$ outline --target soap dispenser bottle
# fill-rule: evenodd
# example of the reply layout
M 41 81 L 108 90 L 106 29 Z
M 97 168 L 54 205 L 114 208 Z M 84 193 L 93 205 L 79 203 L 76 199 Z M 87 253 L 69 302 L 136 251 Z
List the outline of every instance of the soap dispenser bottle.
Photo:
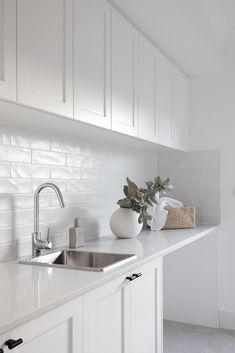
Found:
M 76 248 L 84 246 L 84 231 L 83 227 L 81 227 L 79 218 L 75 218 L 74 221 L 74 227 L 70 228 L 69 231 L 69 247 L 72 248 Z

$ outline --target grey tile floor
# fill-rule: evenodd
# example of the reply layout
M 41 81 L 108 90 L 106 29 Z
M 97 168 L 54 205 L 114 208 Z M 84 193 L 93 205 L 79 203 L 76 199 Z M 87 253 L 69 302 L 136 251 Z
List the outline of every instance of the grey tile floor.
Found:
M 178 323 L 170 321 L 164 321 L 164 353 L 235 353 L 235 331 L 220 329 L 216 329 L 198 326 L 187 324 Z

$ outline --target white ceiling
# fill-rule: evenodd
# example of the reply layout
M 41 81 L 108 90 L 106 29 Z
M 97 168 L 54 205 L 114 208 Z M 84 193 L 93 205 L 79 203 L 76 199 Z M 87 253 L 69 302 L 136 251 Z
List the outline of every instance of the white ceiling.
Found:
M 108 0 L 118 9 L 140 30 L 188 75 L 195 75 L 216 70 L 221 66 L 222 46 L 225 38 L 230 28 L 235 26 L 235 0 Z

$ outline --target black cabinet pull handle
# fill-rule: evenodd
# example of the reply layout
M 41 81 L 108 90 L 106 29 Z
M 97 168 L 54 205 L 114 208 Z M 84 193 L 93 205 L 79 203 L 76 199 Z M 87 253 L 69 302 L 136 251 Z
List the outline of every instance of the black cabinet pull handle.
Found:
M 132 275 L 127 277 L 126 276 L 126 280 L 132 281 L 136 279 L 136 277 Z
M 133 274 L 130 276 L 126 277 L 126 280 L 132 281 L 142 276 L 142 273 L 135 273 L 137 274 Z
M 5 344 L 8 348 L 10 350 L 14 349 L 14 348 L 23 343 L 23 339 L 21 338 L 20 338 L 16 340 L 10 339 L 5 342 Z
M 141 277 L 142 275 L 141 271 L 140 273 L 133 274 L 134 277 L 137 278 Z

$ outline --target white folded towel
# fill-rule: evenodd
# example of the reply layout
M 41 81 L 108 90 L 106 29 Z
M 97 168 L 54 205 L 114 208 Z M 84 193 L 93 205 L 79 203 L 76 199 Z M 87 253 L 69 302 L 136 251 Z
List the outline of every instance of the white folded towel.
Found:
M 154 206 L 148 209 L 148 213 L 152 216 L 152 220 L 147 221 L 147 224 L 150 226 L 151 230 L 157 231 L 161 230 L 164 226 L 166 221 L 168 212 L 165 208 L 166 207 L 183 207 L 183 203 L 174 199 L 167 197 L 163 197 L 158 200 L 158 205 L 154 204 Z

